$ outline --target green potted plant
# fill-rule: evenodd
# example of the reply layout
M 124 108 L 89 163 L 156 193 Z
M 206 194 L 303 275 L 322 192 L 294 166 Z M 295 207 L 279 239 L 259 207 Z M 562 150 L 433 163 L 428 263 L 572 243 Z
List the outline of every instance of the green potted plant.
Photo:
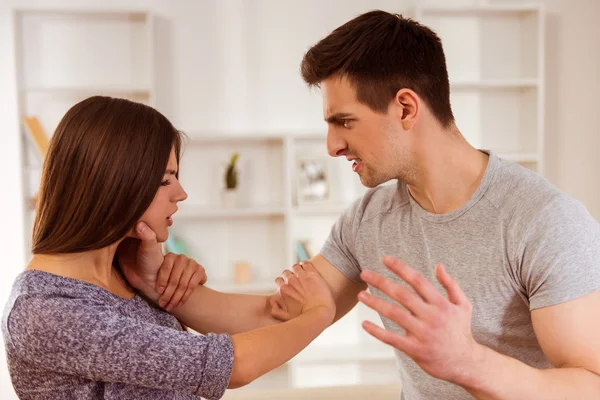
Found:
M 231 208 L 237 206 L 237 201 L 238 175 L 237 162 L 239 158 L 239 153 L 236 152 L 232 154 L 226 167 L 224 177 L 224 181 L 225 187 L 223 193 L 223 206 L 227 208 Z

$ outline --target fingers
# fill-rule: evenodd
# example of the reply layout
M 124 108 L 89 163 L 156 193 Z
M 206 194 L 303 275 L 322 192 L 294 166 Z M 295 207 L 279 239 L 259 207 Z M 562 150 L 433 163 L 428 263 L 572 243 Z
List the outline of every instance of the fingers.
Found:
M 168 253 L 164 258 L 163 262 L 159 270 L 157 280 L 157 287 L 156 289 L 159 294 L 163 294 L 168 283 L 170 278 L 172 269 L 175 263 L 176 255 L 172 253 Z
M 437 280 L 440 282 L 445 289 L 447 293 L 449 301 L 455 304 L 460 305 L 468 303 L 468 300 L 466 296 L 459 286 L 457 281 L 450 276 L 445 269 L 442 264 L 438 264 L 435 271 Z
M 167 297 L 167 292 L 159 299 L 168 303 L 166 309 L 167 311 L 171 311 L 175 307 L 179 305 L 184 295 L 190 286 L 192 277 L 196 271 L 193 265 L 193 261 L 189 259 L 188 265 L 184 268 L 179 280 L 176 281 L 176 286 L 175 290 L 170 298 Z M 197 283 L 194 287 L 194 290 L 197 285 Z
M 164 308 L 167 302 L 161 299 L 171 299 L 174 293 L 177 288 L 182 275 L 184 270 L 184 265 L 180 261 L 179 263 L 175 262 L 171 270 L 171 274 L 170 275 L 164 292 L 159 303 L 160 306 Z M 168 308 L 167 311 L 171 311 Z
M 377 339 L 409 355 L 415 353 L 416 347 L 415 343 L 407 337 L 390 330 L 384 329 L 368 321 L 364 321 L 362 325 L 363 329 Z
M 417 295 L 407 288 L 400 284 L 392 281 L 370 270 L 364 270 L 361 274 L 361 278 L 368 284 L 384 293 L 401 304 L 414 314 L 420 316 L 425 315 L 428 311 L 428 305 Z
M 288 270 L 284 270 L 281 275 L 285 282 L 288 283 L 290 278 L 294 276 L 294 273 Z
M 385 317 L 391 320 L 406 331 L 414 334 L 418 334 L 422 332 L 422 324 L 408 311 L 397 305 L 388 302 L 372 295 L 363 290 L 358 297 L 361 302 Z
M 205 282 L 206 280 L 206 276 L 205 274 L 201 274 L 197 272 L 193 274 L 192 278 L 191 278 L 187 289 L 183 297 L 179 303 L 178 306 L 185 304 L 189 299 L 191 295 L 199 285 L 203 285 L 202 280 L 203 278 Z
M 395 258 L 390 256 L 385 256 L 383 260 L 385 266 L 391 271 L 413 287 L 416 293 L 420 295 L 423 300 L 430 304 L 438 304 L 445 303 L 446 299 L 442 295 L 424 276 L 406 264 Z
M 317 270 L 311 262 L 307 261 L 302 261 L 300 264 L 303 268 L 304 271 L 309 272 L 318 272 Z
M 306 270 L 305 270 L 303 265 L 301 264 L 296 264 L 292 266 L 292 270 L 294 274 L 295 275 L 299 277 L 305 274 L 306 274 Z

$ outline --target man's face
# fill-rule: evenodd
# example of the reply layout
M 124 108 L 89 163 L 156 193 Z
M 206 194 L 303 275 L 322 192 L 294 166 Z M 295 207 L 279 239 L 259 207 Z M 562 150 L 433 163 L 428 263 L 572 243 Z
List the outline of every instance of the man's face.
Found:
M 388 112 L 380 113 L 374 111 L 357 100 L 355 88 L 345 76 L 325 79 L 321 84 L 324 117 L 328 124 L 327 146 L 329 154 L 333 157 L 345 156 L 351 163 L 351 167 L 360 177 L 362 184 L 368 187 L 374 187 L 389 180 L 397 178 L 401 179 L 403 175 L 402 166 L 408 163 L 406 145 L 401 142 L 408 140 L 403 138 L 406 134 L 394 111 L 392 101 Z

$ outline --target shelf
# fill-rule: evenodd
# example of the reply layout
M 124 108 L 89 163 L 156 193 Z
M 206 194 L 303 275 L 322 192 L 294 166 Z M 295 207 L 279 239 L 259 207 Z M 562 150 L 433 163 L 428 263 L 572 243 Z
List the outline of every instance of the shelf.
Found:
M 290 361 L 293 364 L 326 363 L 353 362 L 364 361 L 395 360 L 395 354 L 391 347 L 382 343 L 374 341 L 366 342 L 349 345 L 329 346 L 309 346 Z
M 188 137 L 187 144 L 194 145 L 216 145 L 233 144 L 238 145 L 243 144 L 247 145 L 252 144 L 275 143 L 281 144 L 286 136 L 280 135 L 273 135 L 255 134 L 247 133 L 243 134 L 223 133 L 202 133 L 202 134 L 185 131 Z
M 121 10 L 108 9 L 104 10 L 102 9 L 70 8 L 40 9 L 30 8 L 20 8 L 15 11 L 21 14 L 54 17 L 63 17 L 67 16 L 88 18 L 93 19 L 118 19 L 126 17 L 133 21 L 138 21 L 145 22 L 149 16 L 149 12 L 145 10 L 129 10 L 125 9 Z
M 236 293 L 257 294 L 272 293 L 277 290 L 277 286 L 274 281 L 257 282 L 244 284 L 239 284 L 232 282 L 221 282 L 211 283 L 210 277 L 206 285 L 209 288 L 220 292 L 227 293 Z
M 95 87 L 30 87 L 23 90 L 24 94 L 70 94 L 83 95 L 106 94 L 132 94 L 138 96 L 144 96 L 148 97 L 150 94 L 150 90 L 146 88 L 117 86 L 101 86 Z
M 325 204 L 321 205 L 304 205 L 293 208 L 293 215 L 298 216 L 323 215 L 340 215 L 351 205 L 337 204 L 328 205 Z
M 535 79 L 490 79 L 488 80 L 476 81 L 458 80 L 449 82 L 451 89 L 463 90 L 476 89 L 508 89 L 531 88 L 537 88 L 540 84 L 539 80 Z
M 427 14 L 446 15 L 463 15 L 486 16 L 494 15 L 519 14 L 524 14 L 538 12 L 542 9 L 539 5 L 493 5 L 467 6 L 432 6 L 418 7 L 416 10 L 418 14 L 423 15 Z
M 182 207 L 174 216 L 175 221 L 180 220 L 183 218 L 190 219 L 195 218 L 204 219 L 227 218 L 249 218 L 272 217 L 283 217 L 285 214 L 285 209 L 282 207 L 264 207 L 242 208 L 236 208 L 228 209 L 215 207 L 211 208 L 205 207 Z

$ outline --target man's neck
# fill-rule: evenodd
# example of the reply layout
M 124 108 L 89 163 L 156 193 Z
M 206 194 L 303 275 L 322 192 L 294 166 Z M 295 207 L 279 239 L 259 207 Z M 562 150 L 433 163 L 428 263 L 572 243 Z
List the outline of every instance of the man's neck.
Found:
M 468 202 L 479 186 L 485 173 L 489 157 L 488 155 L 470 146 L 459 133 L 456 135 L 448 133 L 425 139 L 428 143 L 423 143 L 416 156 L 418 176 L 413 182 L 407 184 L 411 195 L 423 209 L 431 213 L 440 214 L 448 213 L 461 207 Z

